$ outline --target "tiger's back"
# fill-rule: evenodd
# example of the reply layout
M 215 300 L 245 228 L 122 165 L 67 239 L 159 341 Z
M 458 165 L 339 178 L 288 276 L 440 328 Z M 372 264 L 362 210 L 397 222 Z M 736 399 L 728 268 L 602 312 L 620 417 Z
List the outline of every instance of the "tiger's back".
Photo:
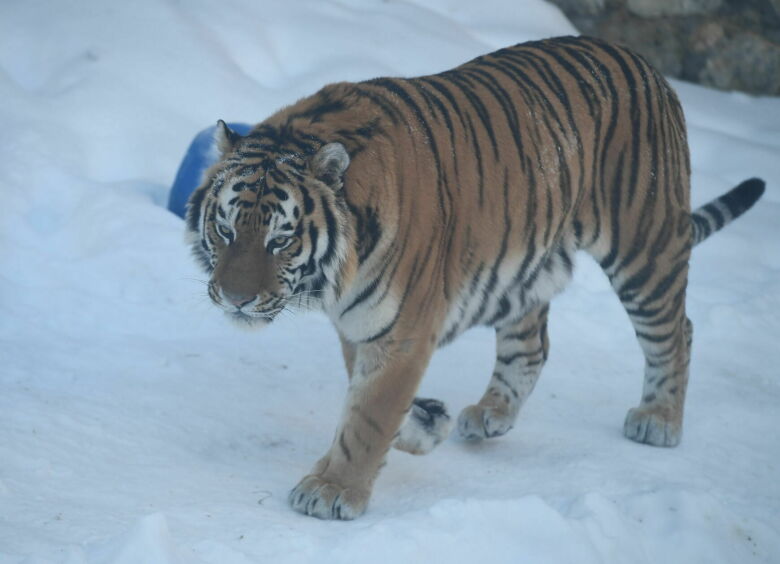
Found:
M 411 308 L 446 316 L 436 334 L 439 343 L 449 342 L 464 330 L 476 324 L 496 325 L 517 319 L 534 306 L 548 301 L 570 279 L 575 250 L 589 250 L 606 268 L 627 248 L 642 248 L 641 243 L 669 225 L 651 219 L 671 216 L 689 226 L 689 166 L 684 122 L 680 105 L 665 80 L 640 58 L 626 50 L 593 39 L 565 38 L 524 44 L 492 53 L 441 74 L 411 79 L 382 78 L 361 83 L 333 85 L 265 122 L 343 142 L 353 159 L 345 176 L 345 192 L 361 227 L 376 219 L 374 231 L 358 237 L 365 284 L 353 288 L 355 300 L 343 305 L 340 315 L 346 334 L 358 340 L 365 329 L 363 321 L 354 335 L 349 321 L 377 308 L 374 293 L 392 301 L 409 286 L 412 270 L 436 287 L 416 301 L 407 296 Z M 391 271 L 385 268 L 389 241 L 403 245 L 401 263 Z M 381 284 L 370 272 L 382 271 Z M 387 246 L 377 240 L 380 229 Z

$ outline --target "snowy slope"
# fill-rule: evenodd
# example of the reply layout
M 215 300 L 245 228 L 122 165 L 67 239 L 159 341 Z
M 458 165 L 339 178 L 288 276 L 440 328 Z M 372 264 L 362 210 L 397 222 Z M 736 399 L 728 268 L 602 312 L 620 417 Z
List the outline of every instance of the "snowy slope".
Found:
M 599 269 L 583 256 L 573 286 L 552 305 L 551 359 L 515 430 L 501 439 L 474 445 L 451 438 L 426 458 L 392 452 L 365 517 L 350 523 L 323 522 L 297 515 L 286 505 L 286 493 L 330 444 L 346 382 L 336 335 L 319 314 L 285 316 L 261 333 L 238 332 L 208 302 L 203 279 L 183 242 L 183 222 L 161 207 L 182 154 L 193 134 L 220 118 L 252 122 L 330 81 L 434 72 L 512 42 L 574 32 L 558 10 L 540 0 L 480 2 L 466 0 L 398 1 L 232 1 L 0 2 L 0 343 L 0 563 L 132 564 L 294 562 L 543 562 L 780 562 L 780 374 L 780 227 L 780 99 L 759 99 L 676 83 L 688 116 L 694 164 L 694 203 L 703 203 L 745 178 L 759 175 L 768 181 L 767 195 L 749 215 L 695 250 L 688 305 L 696 329 L 683 444 L 670 451 L 634 444 L 620 435 L 625 411 L 640 399 L 642 360 L 629 323 Z M 493 365 L 493 333 L 475 329 L 435 356 L 421 393 L 445 400 L 454 414 L 481 395 Z

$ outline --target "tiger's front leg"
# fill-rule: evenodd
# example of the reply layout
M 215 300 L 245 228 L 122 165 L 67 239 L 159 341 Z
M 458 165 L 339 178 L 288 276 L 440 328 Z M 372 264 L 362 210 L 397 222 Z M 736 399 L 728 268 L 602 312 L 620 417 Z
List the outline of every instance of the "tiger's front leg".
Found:
M 354 365 L 342 418 L 329 451 L 290 493 L 289 499 L 293 508 L 302 513 L 324 519 L 354 519 L 363 513 L 367 505 L 376 476 L 407 412 L 411 407 L 419 383 L 432 353 L 431 340 L 423 337 L 398 340 L 390 337 L 358 345 L 355 352 Z
M 451 419 L 444 403 L 438 399 L 416 397 L 392 443 L 392 447 L 411 454 L 420 455 L 429 453 L 449 435 L 451 426 Z M 350 342 L 344 335 L 339 334 L 340 341 L 346 369 L 351 381 L 355 362 L 357 345 Z

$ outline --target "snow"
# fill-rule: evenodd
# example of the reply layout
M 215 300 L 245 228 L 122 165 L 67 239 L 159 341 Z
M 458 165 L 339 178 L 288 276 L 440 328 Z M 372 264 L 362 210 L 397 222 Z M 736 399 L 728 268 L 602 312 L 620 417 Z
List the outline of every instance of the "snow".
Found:
M 582 256 L 573 285 L 551 307 L 551 359 L 515 430 L 500 439 L 472 445 L 452 437 L 425 458 L 392 451 L 365 516 L 351 523 L 322 522 L 296 514 L 287 506 L 286 493 L 330 444 L 346 382 L 337 337 L 321 314 L 285 316 L 259 334 L 237 331 L 208 301 L 203 280 L 183 240 L 183 222 L 162 207 L 183 151 L 196 132 L 219 119 L 254 122 L 330 81 L 441 71 L 486 51 L 524 40 L 574 32 L 559 10 L 539 0 L 518 2 L 333 0 L 286 2 L 232 1 L 0 2 L 0 265 L 0 563 L 129 564 L 296 562 L 475 562 L 780 562 L 780 384 L 778 380 L 780 323 L 780 195 L 780 99 L 723 93 L 675 82 L 688 116 L 692 146 L 694 203 L 705 203 L 746 177 L 761 176 L 769 189 L 753 211 L 694 251 L 688 302 L 696 332 L 683 442 L 676 450 L 635 445 L 620 435 L 624 413 L 640 398 L 642 358 L 625 314 L 596 265 Z M 475 329 L 435 355 L 420 394 L 445 400 L 453 414 L 480 397 L 493 365 L 493 332 Z

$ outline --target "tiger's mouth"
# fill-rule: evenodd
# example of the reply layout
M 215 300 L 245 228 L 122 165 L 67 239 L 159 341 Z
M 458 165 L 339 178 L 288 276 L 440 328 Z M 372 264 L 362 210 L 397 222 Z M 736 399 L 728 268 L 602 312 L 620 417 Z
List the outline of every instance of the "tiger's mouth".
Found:
M 281 308 L 267 312 L 248 312 L 240 309 L 225 312 L 231 321 L 243 327 L 261 328 L 271 323 L 276 316 L 281 310 Z
M 252 297 L 237 297 L 232 295 L 212 282 L 208 288 L 208 294 L 214 304 L 221 309 L 230 320 L 242 327 L 261 327 L 270 323 L 286 306 L 287 300 L 281 296 L 274 296 L 270 299 L 263 299 L 259 294 Z

